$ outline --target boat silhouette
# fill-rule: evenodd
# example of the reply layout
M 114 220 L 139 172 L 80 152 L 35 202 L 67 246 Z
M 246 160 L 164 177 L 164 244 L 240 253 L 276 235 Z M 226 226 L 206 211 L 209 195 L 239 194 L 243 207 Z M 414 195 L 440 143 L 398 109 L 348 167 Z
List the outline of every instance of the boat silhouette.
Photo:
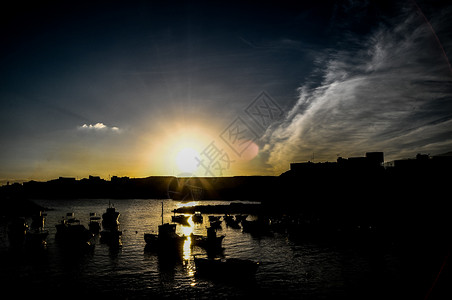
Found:
M 176 229 L 177 225 L 175 224 L 163 223 L 163 201 L 162 204 L 162 224 L 158 226 L 158 234 L 146 233 L 144 234 L 144 238 L 147 247 L 161 251 L 177 252 L 182 251 L 185 241 L 188 237 L 176 234 Z
M 195 223 L 203 223 L 203 217 L 201 213 L 202 212 L 195 212 L 192 216 L 192 221 Z
M 26 245 L 33 246 L 44 246 L 48 243 L 46 243 L 46 239 L 49 234 L 49 231 L 44 229 L 45 222 L 45 218 L 46 214 L 43 214 L 40 210 L 37 214 L 32 217 L 32 222 L 26 233 L 25 238 Z
M 224 259 L 218 258 L 202 258 L 194 257 L 194 259 L 196 270 L 196 274 L 198 275 L 210 277 L 216 277 L 232 279 L 236 279 L 253 278 L 259 266 L 259 263 L 250 260 L 234 258 L 228 258 Z
M 94 235 L 79 222 L 81 221 L 74 217 L 74 213 L 67 213 L 65 218 L 62 219 L 59 224 L 55 225 L 57 231 L 55 236 L 56 240 L 62 243 L 67 246 L 77 248 L 88 248 L 94 246 L 93 237 Z
M 207 250 L 207 251 L 216 250 L 221 250 L 222 248 L 222 242 L 225 236 L 224 235 L 218 236 L 217 236 L 215 228 L 211 227 L 207 228 L 207 236 L 198 235 L 194 235 L 193 233 L 190 235 L 191 239 L 191 245 L 194 246 L 198 246 L 203 248 Z
M 95 213 L 90 213 L 90 221 L 88 226 L 90 231 L 94 234 L 99 234 L 101 227 L 100 220 L 102 219 Z
M 119 227 L 119 221 L 120 213 L 116 211 L 116 209 L 111 204 L 109 200 L 109 206 L 104 214 L 102 214 L 102 227 L 105 229 L 118 229 Z
M 122 231 L 119 230 L 119 224 L 120 226 L 119 219 L 120 213 L 116 211 L 116 210 L 111 204 L 109 200 L 109 206 L 104 214 L 102 214 L 102 225 L 103 229 L 100 233 L 100 242 L 108 244 L 111 246 L 122 246 L 121 235 L 122 237 Z

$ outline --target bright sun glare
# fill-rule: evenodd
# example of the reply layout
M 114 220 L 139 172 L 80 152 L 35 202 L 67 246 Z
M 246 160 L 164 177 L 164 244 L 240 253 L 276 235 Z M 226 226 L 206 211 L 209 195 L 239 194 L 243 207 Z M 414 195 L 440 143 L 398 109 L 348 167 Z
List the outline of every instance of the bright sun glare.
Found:
M 184 148 L 178 152 L 176 156 L 176 164 L 180 172 L 186 172 L 191 173 L 195 171 L 198 167 L 198 162 L 197 158 L 199 158 L 199 153 L 195 150 L 191 148 Z

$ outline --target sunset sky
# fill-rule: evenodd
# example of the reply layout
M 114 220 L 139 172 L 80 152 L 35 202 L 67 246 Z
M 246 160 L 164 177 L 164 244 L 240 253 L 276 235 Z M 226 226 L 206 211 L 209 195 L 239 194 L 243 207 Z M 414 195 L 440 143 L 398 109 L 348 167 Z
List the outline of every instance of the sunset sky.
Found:
M 418 153 L 438 154 L 452 151 L 452 37 L 452 5 L 445 1 L 278 1 L 268 2 L 157 1 L 41 1 L 28 5 L 22 3 L 1 10 L 0 86 L 0 183 L 29 180 L 48 180 L 61 176 L 83 178 L 89 175 L 143 177 L 155 175 L 186 175 L 192 173 L 199 176 L 278 175 L 287 170 L 291 162 L 308 161 L 336 161 L 337 157 L 363 156 L 367 151 L 384 151 L 386 160 L 413 157 Z

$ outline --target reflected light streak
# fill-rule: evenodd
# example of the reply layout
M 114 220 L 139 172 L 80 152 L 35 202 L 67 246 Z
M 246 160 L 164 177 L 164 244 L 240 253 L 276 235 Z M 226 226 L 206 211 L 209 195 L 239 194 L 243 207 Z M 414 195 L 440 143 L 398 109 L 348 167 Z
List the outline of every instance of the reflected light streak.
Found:
M 190 260 L 191 256 L 191 239 L 190 235 L 192 234 L 194 226 L 194 223 L 191 216 L 190 216 L 188 220 L 188 222 L 189 226 L 182 226 L 181 229 L 182 232 L 187 238 L 184 243 L 183 248 L 183 259 L 186 260 Z
M 184 243 L 183 248 L 183 259 L 185 260 L 189 260 L 191 256 L 191 238 L 192 237 L 188 236 Z

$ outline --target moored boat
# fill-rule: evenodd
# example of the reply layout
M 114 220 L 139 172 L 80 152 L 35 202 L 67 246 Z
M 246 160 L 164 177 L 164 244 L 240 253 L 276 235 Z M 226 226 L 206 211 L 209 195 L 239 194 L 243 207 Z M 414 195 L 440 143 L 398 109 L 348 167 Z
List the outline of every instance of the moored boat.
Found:
M 93 238 L 93 234 L 87 229 L 86 229 L 84 225 L 80 224 L 80 220 L 76 219 L 73 213 L 67 213 L 66 217 L 61 220 L 59 224 L 55 225 L 57 230 L 55 238 L 59 241 L 66 245 L 74 246 L 79 247 L 89 247 L 94 246 Z
M 218 221 L 222 218 L 219 216 L 215 216 L 212 215 L 208 216 L 208 218 L 210 222 Z
M 216 231 L 214 228 L 210 227 L 208 228 L 207 229 L 207 236 L 195 235 L 192 233 L 190 237 L 191 237 L 191 245 L 194 246 L 198 246 L 203 248 L 207 250 L 207 251 L 212 250 L 218 250 L 222 248 L 222 242 L 225 236 L 224 235 L 218 236 L 217 237 Z
M 30 227 L 27 231 L 25 236 L 26 244 L 32 246 L 42 246 L 47 244 L 46 239 L 49 233 L 49 231 L 44 229 L 45 222 L 45 218 L 46 214 L 43 214 L 40 210 L 39 213 L 32 217 L 32 222 Z
M 156 247 L 160 249 L 177 250 L 182 248 L 186 238 L 185 236 L 179 236 L 176 232 L 176 224 L 166 223 L 158 226 L 158 234 L 144 233 L 144 237 L 146 244 L 152 247 Z
M 218 221 L 210 221 L 210 227 L 217 229 L 221 229 L 221 225 L 222 221 L 220 220 L 216 220 Z
M 173 216 L 172 217 L 172 222 L 178 223 L 184 225 L 189 225 L 188 220 L 190 216 L 180 215 L 175 215 Z
M 109 206 L 104 214 L 102 214 L 102 227 L 105 229 L 119 229 L 119 221 L 120 213 L 116 211 L 115 207 L 111 205 L 109 201 Z
M 145 233 L 144 238 L 147 247 L 153 248 L 162 251 L 167 251 L 171 252 L 178 251 L 183 251 L 183 246 L 187 237 L 176 234 L 176 224 L 163 223 L 163 202 L 162 204 L 162 224 L 158 226 L 158 234 Z
M 192 221 L 195 223 L 203 223 L 203 217 L 201 213 L 199 212 L 195 212 L 192 216 Z
M 101 227 L 100 220 L 102 219 L 95 213 L 90 213 L 90 221 L 88 225 L 90 231 L 94 234 L 99 234 Z
M 235 219 L 237 222 L 241 222 L 247 219 L 248 215 L 244 214 L 246 215 L 238 214 L 240 215 L 235 215 Z
M 239 221 L 232 216 L 228 215 L 226 215 L 222 218 L 225 220 L 226 226 L 236 229 L 240 229 Z
M 117 246 L 122 246 L 122 242 L 121 237 L 123 232 L 119 230 L 119 225 L 120 225 L 119 221 L 120 213 L 116 211 L 116 210 L 109 201 L 109 206 L 106 211 L 102 216 L 102 225 L 103 229 L 100 233 L 100 242 L 108 244 L 110 246 L 119 247 Z
M 249 260 L 234 258 L 221 259 L 217 258 L 213 259 L 209 258 L 199 258 L 195 257 L 194 260 L 196 269 L 196 273 L 200 275 L 204 275 L 212 277 L 225 277 L 231 279 L 235 279 L 252 278 L 255 274 L 260 263 Z

